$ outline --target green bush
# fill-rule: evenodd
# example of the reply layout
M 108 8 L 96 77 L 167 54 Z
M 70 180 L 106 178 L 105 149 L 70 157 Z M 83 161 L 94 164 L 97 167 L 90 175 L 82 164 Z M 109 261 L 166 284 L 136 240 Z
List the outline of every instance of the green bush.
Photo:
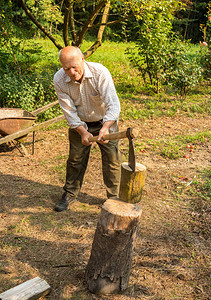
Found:
M 185 98 L 189 91 L 201 81 L 202 77 L 207 78 L 210 72 L 210 53 L 208 50 L 207 43 L 203 42 L 197 45 L 197 50 L 192 55 L 192 45 L 188 42 L 182 42 L 179 37 L 174 34 L 172 30 L 173 9 L 179 4 L 172 0 L 170 1 L 162 1 L 162 6 L 160 1 L 154 1 L 153 5 L 146 11 L 140 23 L 139 37 L 135 47 L 128 47 L 126 53 L 130 61 L 135 68 L 139 70 L 141 76 L 147 89 L 154 92 L 159 93 L 161 89 L 167 87 L 182 98 Z
M 173 90 L 183 98 L 187 95 L 190 90 L 197 84 L 199 83 L 202 77 L 201 57 L 205 54 L 200 51 L 197 52 L 193 55 L 191 55 L 191 45 L 188 43 L 182 42 L 177 38 L 171 42 L 169 46 L 169 52 L 164 66 L 163 73 L 163 84 L 173 88 Z
M 35 73 L 34 75 L 20 75 L 16 73 L 11 72 L 7 72 L 0 76 L 1 83 L 0 90 L 0 107 L 21 108 L 28 111 L 32 111 L 47 104 L 56 100 L 57 98 L 54 88 L 52 79 L 53 75 L 51 77 L 49 74 L 43 73 L 39 75 Z M 58 107 L 57 109 L 52 109 L 47 111 L 48 117 L 52 117 L 59 114 L 59 110 L 57 114 Z M 44 112 L 38 119 L 45 119 L 46 116 Z
M 165 0 L 161 2 L 159 1 L 153 1 L 149 7 L 145 9 L 145 12 L 140 22 L 139 36 L 137 40 L 136 47 L 129 47 L 126 52 L 131 63 L 139 70 L 142 77 L 146 86 L 150 89 L 157 93 L 159 93 L 161 81 L 162 81 L 163 68 L 166 63 L 166 58 L 168 57 L 169 45 L 169 40 L 172 34 L 172 26 L 173 12 L 175 8 L 178 4 L 177 1 L 172 0 L 168 1 Z
M 210 80 L 211 78 L 211 49 L 209 49 L 205 55 L 201 57 L 201 61 L 200 61 L 202 68 L 202 74 L 204 79 L 206 80 Z

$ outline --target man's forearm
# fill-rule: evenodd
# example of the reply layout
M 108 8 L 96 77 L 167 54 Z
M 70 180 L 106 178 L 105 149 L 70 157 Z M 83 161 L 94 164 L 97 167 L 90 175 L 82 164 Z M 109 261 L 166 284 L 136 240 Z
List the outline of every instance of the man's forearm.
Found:
M 100 131 L 99 133 L 98 140 L 102 143 L 108 143 L 108 140 L 104 141 L 103 138 L 104 135 L 109 134 L 109 131 L 110 127 L 117 121 L 108 120 L 110 121 L 105 121 L 103 124 L 103 126 Z
M 108 129 L 109 130 L 112 125 L 117 121 L 114 120 L 109 120 L 111 121 L 106 121 L 103 123 L 103 127 L 101 128 Z
M 76 130 L 81 136 L 87 133 L 87 131 L 84 127 L 84 126 L 81 125 L 73 129 Z

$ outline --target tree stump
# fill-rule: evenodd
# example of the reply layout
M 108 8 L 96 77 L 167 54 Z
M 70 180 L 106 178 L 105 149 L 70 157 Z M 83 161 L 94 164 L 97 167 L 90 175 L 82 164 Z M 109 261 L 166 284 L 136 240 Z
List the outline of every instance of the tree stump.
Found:
M 97 226 L 92 246 L 92 249 L 89 261 L 86 268 L 85 277 L 90 291 L 96 294 L 108 294 L 117 293 L 120 291 L 125 290 L 128 286 L 130 272 L 132 261 L 133 250 L 136 233 L 139 224 L 142 211 L 138 204 L 127 203 L 118 200 L 108 199 L 103 205 Z
M 141 199 L 143 188 L 145 182 L 146 174 L 146 168 L 143 164 L 136 163 L 136 168 L 134 173 L 130 167 L 129 167 L 127 162 L 123 162 L 121 166 L 121 178 L 119 194 L 119 199 L 126 202 L 132 203 L 136 203 L 140 201 Z

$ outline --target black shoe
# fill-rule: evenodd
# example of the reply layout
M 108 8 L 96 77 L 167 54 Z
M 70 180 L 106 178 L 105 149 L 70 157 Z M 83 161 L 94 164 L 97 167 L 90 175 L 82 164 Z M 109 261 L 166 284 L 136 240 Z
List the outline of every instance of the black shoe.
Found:
M 70 197 L 64 193 L 61 200 L 60 201 L 55 207 L 54 210 L 58 212 L 60 212 L 64 210 L 67 210 L 69 204 L 75 202 L 76 200 L 75 198 L 71 197 Z

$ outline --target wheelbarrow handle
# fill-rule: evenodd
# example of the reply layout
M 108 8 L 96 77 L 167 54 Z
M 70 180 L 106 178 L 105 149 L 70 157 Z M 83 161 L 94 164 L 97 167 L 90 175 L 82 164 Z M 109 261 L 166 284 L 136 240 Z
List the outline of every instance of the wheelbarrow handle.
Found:
M 0 145 L 4 143 L 8 142 L 12 140 L 17 139 L 26 135 L 31 132 L 33 132 L 41 129 L 42 128 L 47 127 L 55 123 L 65 119 L 65 118 L 63 114 L 53 119 L 48 120 L 42 123 L 37 124 L 29 127 L 25 129 L 23 129 L 14 133 L 1 138 L 0 139 Z
M 58 99 L 57 101 L 50 103 L 42 107 L 37 109 L 37 110 L 32 111 L 31 114 L 34 114 L 32 115 L 36 116 L 41 113 L 54 106 L 57 104 L 58 104 Z

